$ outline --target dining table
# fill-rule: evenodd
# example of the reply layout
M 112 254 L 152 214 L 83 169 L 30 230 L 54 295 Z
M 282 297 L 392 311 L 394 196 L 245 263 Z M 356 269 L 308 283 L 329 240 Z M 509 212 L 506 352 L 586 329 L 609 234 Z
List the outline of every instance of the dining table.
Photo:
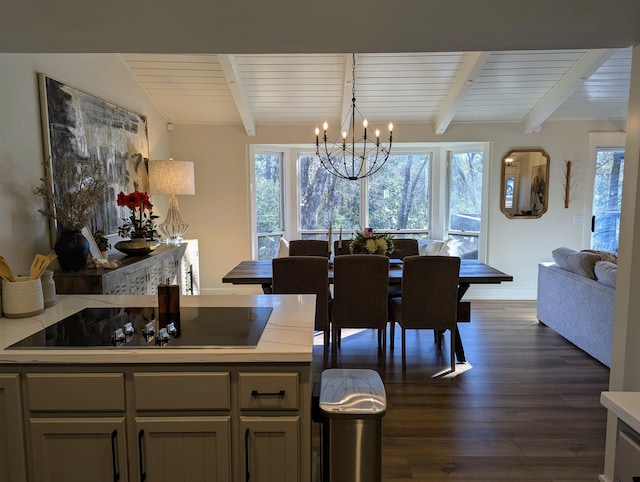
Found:
M 458 322 L 470 322 L 470 302 L 464 302 L 462 299 L 472 284 L 499 284 L 513 281 L 513 277 L 485 263 L 475 259 L 461 259 L 458 292 Z M 241 262 L 237 265 L 222 278 L 222 282 L 238 285 L 259 285 L 266 289 L 272 285 L 272 260 L 247 260 Z M 389 268 L 389 285 L 401 285 L 403 264 L 402 260 L 390 259 Z M 456 343 L 455 351 L 457 361 L 461 363 L 467 362 L 459 328 L 455 333 Z M 328 260 L 328 267 L 329 283 L 333 284 L 333 261 Z

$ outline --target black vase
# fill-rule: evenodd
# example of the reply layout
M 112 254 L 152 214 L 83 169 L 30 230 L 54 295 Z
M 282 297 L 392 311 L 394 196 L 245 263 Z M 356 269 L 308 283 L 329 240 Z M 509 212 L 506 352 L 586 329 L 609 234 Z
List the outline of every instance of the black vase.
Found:
M 81 231 L 64 231 L 58 234 L 57 240 L 55 244 L 55 249 L 61 268 L 65 271 L 78 271 L 86 268 L 89 251 L 89 244 L 86 238 L 82 235 Z

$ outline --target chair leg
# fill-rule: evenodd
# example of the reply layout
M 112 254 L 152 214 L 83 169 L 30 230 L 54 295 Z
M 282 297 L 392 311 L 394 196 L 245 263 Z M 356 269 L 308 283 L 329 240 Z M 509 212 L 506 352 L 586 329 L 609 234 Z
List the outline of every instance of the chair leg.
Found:
M 405 331 L 404 327 L 401 326 L 401 330 L 402 360 L 402 371 L 406 373 L 406 340 Z
M 454 327 L 450 329 L 450 358 L 451 372 L 455 372 L 456 366 L 455 349 L 456 341 L 455 343 L 456 338 L 456 334 L 457 328 L 454 324 Z
M 441 330 L 433 330 L 433 336 L 435 337 L 436 343 L 438 346 L 438 350 L 442 350 L 442 343 L 443 331 Z
M 390 340 L 389 345 L 390 343 L 390 349 L 393 350 L 394 348 L 395 327 L 396 322 L 392 319 L 390 322 L 389 332 Z
M 332 366 L 335 367 L 337 366 L 337 355 L 338 345 L 337 338 L 339 335 L 340 330 L 334 326 L 333 325 L 332 336 Z
M 323 357 L 323 368 L 327 368 L 328 359 L 328 355 L 330 342 L 330 330 L 331 329 L 327 328 L 324 331 L 324 336 Z

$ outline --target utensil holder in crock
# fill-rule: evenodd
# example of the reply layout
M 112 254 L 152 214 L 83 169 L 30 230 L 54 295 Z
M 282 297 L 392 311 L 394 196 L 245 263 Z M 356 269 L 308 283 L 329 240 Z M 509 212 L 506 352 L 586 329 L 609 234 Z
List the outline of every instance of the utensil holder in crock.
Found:
M 2 304 L 4 316 L 8 318 L 23 318 L 41 314 L 44 310 L 44 298 L 42 288 L 42 284 L 40 279 L 30 280 L 28 276 L 18 276 L 16 282 L 12 282 L 3 280 L 2 285 Z

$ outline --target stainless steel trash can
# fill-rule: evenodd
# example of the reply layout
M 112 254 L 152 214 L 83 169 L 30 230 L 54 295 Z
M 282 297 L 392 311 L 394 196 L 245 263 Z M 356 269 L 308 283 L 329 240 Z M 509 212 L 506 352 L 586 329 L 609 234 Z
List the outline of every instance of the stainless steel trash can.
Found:
M 381 482 L 381 438 L 382 418 L 386 411 L 386 394 L 383 382 L 376 371 L 364 369 L 328 369 L 322 372 L 319 402 L 320 413 L 325 417 L 323 436 L 323 482 Z

